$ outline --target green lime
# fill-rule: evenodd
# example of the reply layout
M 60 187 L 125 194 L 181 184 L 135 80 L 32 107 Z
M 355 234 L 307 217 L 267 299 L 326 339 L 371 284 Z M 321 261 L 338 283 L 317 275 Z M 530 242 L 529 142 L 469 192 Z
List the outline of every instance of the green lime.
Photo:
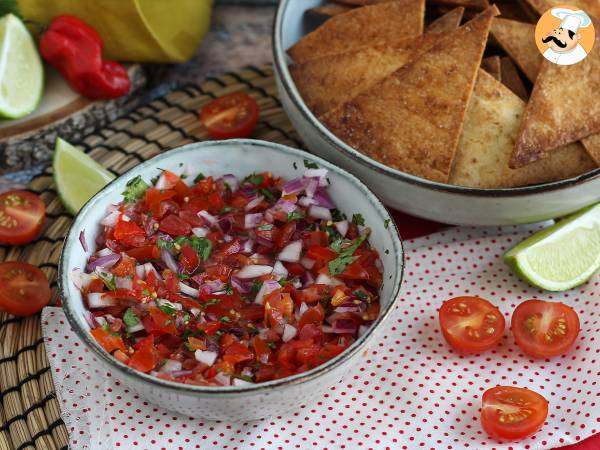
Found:
M 550 291 L 564 291 L 580 285 L 589 279 L 600 267 L 600 203 L 583 210 L 532 236 L 508 251 L 504 256 L 505 262 L 515 269 L 518 275 L 532 285 Z
M 34 41 L 23 23 L 14 14 L 8 14 L 0 18 L 0 118 L 15 119 L 23 117 L 34 111 L 42 97 L 44 78 L 43 66 Z
M 116 177 L 90 157 L 67 142 L 59 138 L 57 138 L 53 160 L 53 168 L 54 178 L 60 199 L 69 212 L 76 214 L 87 201 L 108 183 Z

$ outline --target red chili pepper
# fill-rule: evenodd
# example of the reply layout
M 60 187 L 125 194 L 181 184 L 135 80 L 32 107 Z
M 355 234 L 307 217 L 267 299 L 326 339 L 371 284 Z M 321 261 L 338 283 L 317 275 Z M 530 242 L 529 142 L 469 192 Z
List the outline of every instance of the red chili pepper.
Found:
M 107 99 L 119 97 L 127 93 L 130 88 L 130 82 L 126 69 L 119 63 L 102 59 L 103 42 L 96 30 L 77 17 L 64 15 L 55 18 L 40 40 L 40 51 L 44 59 L 57 69 L 65 78 L 73 89 L 84 96 L 97 99 Z

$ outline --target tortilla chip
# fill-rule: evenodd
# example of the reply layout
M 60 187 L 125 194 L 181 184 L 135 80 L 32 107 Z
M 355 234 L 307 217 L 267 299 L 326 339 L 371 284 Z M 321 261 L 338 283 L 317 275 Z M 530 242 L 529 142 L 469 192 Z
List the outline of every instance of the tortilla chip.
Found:
M 309 9 L 307 12 L 312 15 L 318 17 L 329 18 L 349 11 L 355 8 L 351 6 L 333 3 L 327 3 L 327 4 L 317 7 Z
M 513 60 L 521 69 L 530 81 L 534 82 L 536 78 L 544 58 L 540 53 L 535 43 L 535 26 L 531 24 L 500 18 L 495 18 L 492 23 L 491 32 L 494 37 L 506 52 L 510 55 Z
M 495 2 L 496 6 L 500 9 L 502 18 L 525 22 L 536 23 L 540 15 L 533 11 L 531 7 L 521 1 L 509 0 L 500 0 Z
M 525 109 L 525 103 L 485 71 L 480 69 L 468 110 L 466 114 L 464 127 L 455 158 L 449 181 L 451 184 L 477 188 L 508 188 L 536 184 L 570 178 L 592 170 L 597 166 L 587 154 L 580 144 L 574 144 L 561 148 L 547 159 L 533 163 L 523 168 L 513 169 L 509 168 L 509 162 L 522 115 Z
M 600 134 L 596 134 L 583 139 L 582 138 L 582 143 L 590 155 L 596 162 L 600 167 Z
M 566 2 L 563 0 L 526 0 L 540 15 L 545 13 L 548 10 L 553 7 L 566 4 L 583 10 L 590 14 L 600 18 L 600 2 L 597 0 L 571 0 Z
M 600 91 L 600 33 L 597 33 L 594 47 L 585 60 L 573 65 L 563 66 L 544 61 L 535 83 L 522 123 L 511 160 L 511 167 L 519 167 L 546 157 L 557 148 L 600 132 L 600 102 L 596 96 Z M 596 26 L 600 25 L 597 20 L 593 19 Z
M 346 13 L 331 18 L 314 31 L 306 35 L 287 51 L 295 63 L 303 62 L 317 57 L 341 52 L 368 46 L 382 42 L 396 42 L 401 39 L 422 34 L 424 18 L 424 0 L 401 0 L 357 8 Z
M 394 1 L 396 0 L 334 0 L 336 3 L 345 5 L 360 6 L 364 6 Z
M 493 6 L 470 22 L 444 36 L 435 46 L 415 60 L 399 69 L 350 101 L 321 117 L 322 123 L 341 139 L 366 155 L 397 169 L 433 180 L 447 182 L 453 159 L 462 130 L 465 114 L 486 43 L 492 17 L 499 11 Z
M 502 57 L 500 61 L 501 67 L 501 82 L 522 100 L 527 101 L 529 94 L 520 76 L 519 75 L 516 67 L 512 60 L 508 57 Z
M 490 6 L 490 5 L 488 0 L 427 0 L 428 6 L 429 4 L 436 5 L 457 7 L 461 6 L 467 8 L 475 9 L 479 10 L 483 10 Z
M 483 69 L 494 77 L 496 80 L 501 81 L 501 64 L 499 56 L 492 56 L 483 59 L 481 65 L 482 69 Z
M 465 8 L 463 7 L 459 7 L 454 9 L 433 21 L 426 27 L 426 32 L 431 33 L 437 33 L 452 30 L 459 26 L 464 14 Z

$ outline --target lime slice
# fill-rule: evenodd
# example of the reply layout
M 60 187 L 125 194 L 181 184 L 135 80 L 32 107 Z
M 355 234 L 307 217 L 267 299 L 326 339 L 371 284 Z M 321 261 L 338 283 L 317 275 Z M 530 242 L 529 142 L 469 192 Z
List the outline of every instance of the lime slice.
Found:
M 504 261 L 514 268 L 518 275 L 530 284 L 548 291 L 564 291 L 580 285 L 589 279 L 600 267 L 600 203 L 581 211 L 534 235 L 511 249 L 504 256 Z
M 57 138 L 53 160 L 53 168 L 54 178 L 60 199 L 69 212 L 76 214 L 87 201 L 108 183 L 116 177 L 90 157 L 67 142 L 59 138 Z
M 14 119 L 23 117 L 34 111 L 41 99 L 43 90 L 43 67 L 35 43 L 23 23 L 14 14 L 8 14 L 0 18 L 0 118 Z

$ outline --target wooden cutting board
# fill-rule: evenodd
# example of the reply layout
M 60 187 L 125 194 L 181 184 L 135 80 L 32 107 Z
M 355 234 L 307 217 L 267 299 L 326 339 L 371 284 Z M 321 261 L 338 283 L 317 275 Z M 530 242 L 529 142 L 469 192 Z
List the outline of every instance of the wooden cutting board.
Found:
M 33 165 L 51 161 L 55 140 L 59 136 L 69 141 L 76 142 L 88 134 L 134 108 L 139 102 L 140 92 L 147 82 L 142 66 L 135 64 L 128 67 L 132 87 L 129 94 L 114 100 L 96 101 L 82 97 L 71 89 L 60 74 L 51 68 L 46 67 L 44 96 L 41 103 L 35 112 L 23 119 L 0 121 L 0 174 L 27 168 Z

